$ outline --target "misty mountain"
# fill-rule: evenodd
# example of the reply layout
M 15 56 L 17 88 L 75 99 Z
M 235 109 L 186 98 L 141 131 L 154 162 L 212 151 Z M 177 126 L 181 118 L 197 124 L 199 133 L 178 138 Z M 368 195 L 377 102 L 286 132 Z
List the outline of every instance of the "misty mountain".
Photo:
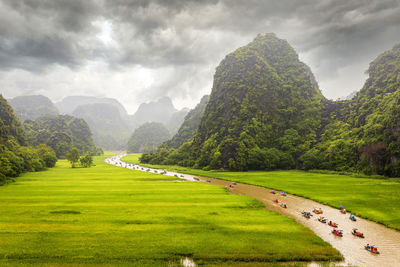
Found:
M 93 138 L 96 145 L 104 148 L 105 149 L 125 149 L 128 139 L 131 134 L 132 128 L 128 124 L 126 117 L 121 116 L 120 110 L 114 104 L 104 103 L 96 103 L 92 104 L 80 105 L 74 110 L 72 114 L 77 117 L 84 119 L 88 124 L 93 134 Z
M 139 126 L 146 122 L 159 122 L 167 125 L 173 114 L 177 111 L 174 106 L 170 98 L 168 97 L 163 97 L 158 100 L 147 103 L 142 103 L 139 107 L 135 114 L 131 118 L 131 119 L 135 125 Z
M 118 110 L 121 116 L 126 116 L 127 112 L 123 105 L 117 100 L 112 98 L 104 98 L 89 96 L 67 96 L 61 101 L 57 103 L 56 104 L 56 105 L 59 110 L 61 114 L 72 114 L 78 106 L 83 105 L 101 103 L 110 104 L 115 106 Z
M 18 117 L 20 121 L 31 120 L 37 119 L 38 117 L 47 115 L 51 116 L 58 115 L 58 111 L 56 107 L 49 98 L 41 95 L 29 95 L 27 96 L 19 96 L 12 99 L 8 100 L 9 103 L 12 107 L 15 113 Z
M 169 120 L 166 124 L 165 126 L 167 127 L 171 135 L 175 135 L 178 131 L 182 124 L 184 120 L 186 115 L 188 114 L 189 110 L 188 108 L 184 108 L 182 109 L 177 111 L 172 114 Z

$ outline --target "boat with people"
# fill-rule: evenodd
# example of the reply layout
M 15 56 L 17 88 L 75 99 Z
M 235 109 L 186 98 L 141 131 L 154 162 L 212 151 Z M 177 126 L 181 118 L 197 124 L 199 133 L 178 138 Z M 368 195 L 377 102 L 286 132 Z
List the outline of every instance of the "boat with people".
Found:
M 313 212 L 316 214 L 322 214 L 323 212 L 321 208 L 314 208 Z
M 326 223 L 327 222 L 327 218 L 319 216 L 321 217 L 318 218 L 318 222 L 319 221 L 322 223 Z
M 312 218 L 310 217 L 313 216 L 311 212 L 309 212 L 303 211 L 302 213 L 303 217 L 307 218 L 308 219 Z
M 358 221 L 357 220 L 354 214 L 351 214 L 349 218 L 350 218 L 350 220 L 354 221 Z
M 368 243 L 365 247 L 365 249 L 372 253 L 376 254 L 380 254 L 379 250 L 378 252 L 378 247 L 374 245 L 370 245 Z
M 336 228 L 338 227 L 338 224 L 334 222 L 330 221 L 329 221 L 328 225 L 333 227 Z
M 352 234 L 355 236 L 362 238 L 364 238 L 364 234 L 358 231 L 359 230 L 355 228 L 352 230 Z
M 332 232 L 335 236 L 343 237 L 343 230 L 333 229 Z
M 281 206 L 283 208 L 287 208 L 287 204 L 285 203 L 281 203 L 280 207 Z

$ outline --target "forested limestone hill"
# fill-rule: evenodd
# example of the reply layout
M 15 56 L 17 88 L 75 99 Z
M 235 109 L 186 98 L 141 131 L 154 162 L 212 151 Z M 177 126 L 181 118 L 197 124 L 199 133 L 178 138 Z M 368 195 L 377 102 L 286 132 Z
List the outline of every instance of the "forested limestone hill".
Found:
M 128 152 L 147 152 L 154 151 L 157 147 L 159 145 L 170 138 L 170 135 L 167 128 L 161 123 L 157 122 L 147 122 L 136 129 L 130 138 L 128 144 Z
M 368 71 L 369 77 L 364 86 L 356 96 L 349 100 L 333 102 L 323 97 L 309 68 L 299 60 L 295 51 L 286 41 L 278 38 L 274 34 L 258 35 L 254 41 L 226 56 L 217 68 L 211 95 L 193 142 L 186 143 L 177 149 L 169 148 L 163 145 L 158 153 L 144 155 L 143 162 L 173 164 L 209 169 L 223 168 L 232 170 L 294 168 L 362 172 L 369 174 L 382 174 L 390 176 L 400 176 L 400 44 L 380 55 L 371 63 Z
M 43 170 L 48 167 L 52 167 L 56 164 L 57 159 L 53 150 L 45 145 L 41 145 L 35 148 L 25 146 L 25 135 L 23 127 L 7 101 L 0 94 L 0 185 L 6 182 L 8 178 L 17 176 L 23 172 Z
M 41 144 L 45 144 L 51 147 L 56 153 L 57 157 L 64 158 L 68 152 L 70 152 L 73 147 L 75 147 L 81 151 L 81 153 L 89 153 L 93 155 L 98 154 L 92 138 L 92 134 L 87 123 L 82 119 L 77 118 L 67 115 L 59 115 L 57 116 L 41 117 L 34 121 L 28 120 L 24 122 L 28 144 L 32 146 L 36 146 Z

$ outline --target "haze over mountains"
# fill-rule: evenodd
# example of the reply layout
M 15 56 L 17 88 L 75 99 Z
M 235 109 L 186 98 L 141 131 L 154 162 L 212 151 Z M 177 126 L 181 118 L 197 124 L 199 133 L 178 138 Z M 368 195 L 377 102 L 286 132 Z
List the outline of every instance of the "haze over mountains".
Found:
M 185 108 L 181 110 L 177 110 L 174 106 L 171 100 L 167 97 L 160 98 L 159 100 L 141 104 L 136 112 L 132 115 L 128 114 L 122 104 L 115 99 L 109 98 L 101 98 L 89 96 L 69 96 L 57 103 L 52 103 L 50 99 L 44 96 L 38 95 L 33 96 L 21 96 L 9 100 L 10 104 L 21 121 L 30 120 L 34 120 L 42 116 L 53 116 L 61 114 L 70 115 L 84 119 L 88 124 L 92 133 L 95 144 L 106 149 L 112 149 L 116 150 L 125 149 L 129 138 L 135 129 L 147 122 L 161 122 L 168 130 L 170 135 L 174 135 L 178 130 L 185 116 L 189 110 Z

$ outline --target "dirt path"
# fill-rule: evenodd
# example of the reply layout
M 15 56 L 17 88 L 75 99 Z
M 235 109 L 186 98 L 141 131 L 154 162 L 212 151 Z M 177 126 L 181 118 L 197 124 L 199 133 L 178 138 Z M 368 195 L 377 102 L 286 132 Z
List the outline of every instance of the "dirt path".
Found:
M 232 182 L 212 178 L 196 177 L 192 175 L 171 172 L 167 172 L 166 175 L 175 176 L 190 181 L 195 181 L 208 183 L 214 185 L 227 187 L 232 193 L 246 195 L 258 200 L 264 203 L 267 209 L 276 211 L 281 214 L 292 217 L 297 221 L 311 229 L 317 235 L 340 251 L 346 260 L 340 265 L 373 266 L 400 266 L 400 232 L 358 217 L 356 222 L 351 221 L 348 214 L 341 214 L 339 210 L 308 199 L 288 194 L 284 197 L 279 194 L 271 194 L 269 189 L 263 187 L 237 183 L 233 188 L 228 187 Z M 343 231 L 343 237 L 336 237 L 330 232 L 333 228 L 318 221 L 319 215 L 315 215 L 309 219 L 304 218 L 301 214 L 302 211 L 311 211 L 315 208 L 322 208 L 323 212 L 323 216 L 337 223 Z M 144 171 L 161 173 L 161 170 L 153 169 L 125 163 L 120 161 L 120 158 L 126 155 L 120 155 L 105 159 L 107 163 L 123 167 Z M 367 243 L 377 245 L 381 253 L 380 255 L 373 254 L 365 250 L 364 247 Z M 365 238 L 354 237 L 351 233 L 353 227 L 364 233 Z M 279 207 L 282 202 L 286 203 L 289 208 L 286 209 Z M 279 204 L 273 203 L 275 198 L 279 200 Z

